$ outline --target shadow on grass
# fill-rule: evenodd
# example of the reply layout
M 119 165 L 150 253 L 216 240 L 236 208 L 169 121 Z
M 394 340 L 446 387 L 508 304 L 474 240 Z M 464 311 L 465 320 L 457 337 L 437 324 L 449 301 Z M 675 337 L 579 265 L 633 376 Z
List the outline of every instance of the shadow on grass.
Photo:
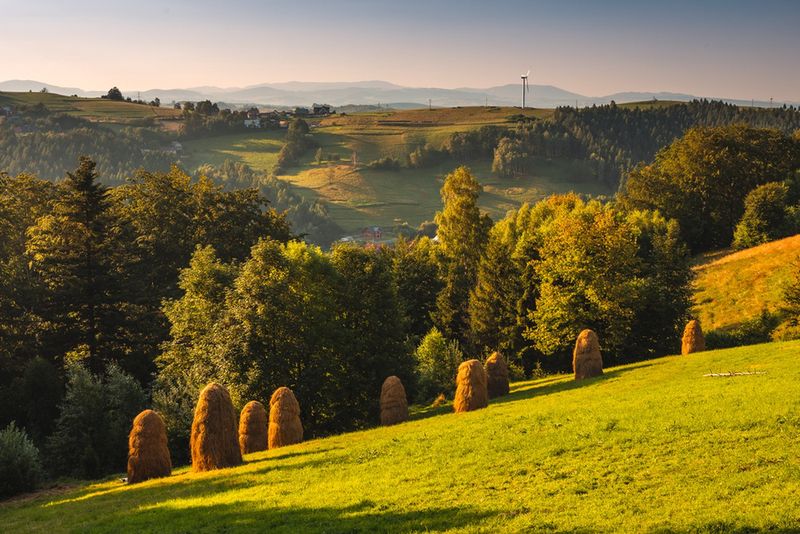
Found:
M 91 531 L 112 531 L 119 527 L 126 532 L 150 532 L 154 531 L 175 532 L 404 532 L 415 531 L 436 531 L 461 528 L 474 527 L 489 517 L 490 513 L 461 506 L 411 511 L 405 511 L 369 500 L 362 500 L 356 504 L 340 507 L 284 507 L 253 501 L 213 504 L 194 504 L 162 502 L 148 507 L 131 508 L 101 517 L 84 518 L 81 528 Z
M 618 377 L 628 372 L 652 366 L 657 362 L 645 362 L 637 365 L 618 368 L 606 371 L 601 376 L 579 381 L 574 380 L 568 375 L 560 375 L 542 379 L 530 385 L 523 385 L 512 390 L 508 395 L 490 400 L 490 405 L 507 403 L 530 399 L 540 396 L 586 387 L 610 379 Z M 453 412 L 452 403 L 450 401 L 438 407 L 426 407 L 418 408 L 409 419 L 413 421 L 420 420 Z

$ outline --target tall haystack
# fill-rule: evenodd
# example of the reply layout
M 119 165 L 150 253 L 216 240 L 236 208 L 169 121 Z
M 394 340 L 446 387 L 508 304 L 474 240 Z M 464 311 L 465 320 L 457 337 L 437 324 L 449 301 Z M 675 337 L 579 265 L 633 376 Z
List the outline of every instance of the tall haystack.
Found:
M 457 386 L 454 401 L 454 411 L 457 413 L 471 411 L 486 407 L 488 403 L 487 376 L 483 367 L 478 360 L 473 359 L 461 363 L 459 367 L 456 380 Z
M 273 394 L 270 401 L 268 436 L 268 443 L 269 449 L 300 443 L 303 438 L 303 429 L 300 417 L 300 407 L 292 391 L 286 387 L 280 387 Z
M 403 385 L 400 379 L 396 376 L 389 376 L 384 382 L 381 389 L 380 404 L 380 412 L 381 424 L 385 426 L 396 424 L 408 420 L 408 405 L 406 393 Z
M 573 368 L 576 380 L 577 380 L 603 375 L 603 365 L 599 342 L 598 338 L 595 332 L 589 329 L 585 329 L 579 335 L 576 342 L 573 355 Z
M 509 392 L 509 378 L 508 367 L 504 358 L 499 352 L 493 352 L 487 359 L 485 363 L 485 369 L 487 376 L 487 386 L 489 399 L 507 395 Z
M 682 341 L 682 355 L 686 355 L 692 353 L 705 351 L 705 339 L 699 321 L 695 320 L 691 320 L 687 324 L 684 330 Z
M 141 412 L 133 421 L 132 429 L 129 435 L 129 448 L 127 468 L 127 483 L 136 483 L 151 479 L 170 476 L 172 465 L 168 445 L 165 425 L 161 417 L 154 411 L 149 409 Z
M 211 383 L 201 391 L 194 415 L 191 431 L 190 443 L 192 459 L 192 467 L 195 472 L 205 471 L 234 466 L 242 463 L 242 457 L 237 438 L 237 417 L 229 394 L 226 388 L 216 383 Z
M 267 435 L 268 425 L 267 413 L 263 404 L 257 401 L 250 401 L 242 410 L 239 421 L 239 445 L 242 454 L 246 454 L 266 450 L 268 445 Z

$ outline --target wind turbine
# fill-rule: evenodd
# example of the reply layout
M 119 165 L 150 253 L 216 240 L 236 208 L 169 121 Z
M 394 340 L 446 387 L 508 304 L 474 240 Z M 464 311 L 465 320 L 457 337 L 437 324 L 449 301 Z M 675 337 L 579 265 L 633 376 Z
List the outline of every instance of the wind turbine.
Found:
M 526 97 L 526 93 L 529 92 L 528 78 L 530 73 L 530 68 L 526 74 L 521 76 L 522 84 L 522 109 L 525 109 Z

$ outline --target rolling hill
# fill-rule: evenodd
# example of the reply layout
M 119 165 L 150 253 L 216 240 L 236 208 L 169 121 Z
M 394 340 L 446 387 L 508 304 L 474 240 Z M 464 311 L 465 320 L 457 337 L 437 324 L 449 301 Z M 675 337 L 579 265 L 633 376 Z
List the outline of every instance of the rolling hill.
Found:
M 762 311 L 775 312 L 780 305 L 784 289 L 791 281 L 800 259 L 800 234 L 737 252 L 723 251 L 701 257 L 694 268 L 696 276 L 695 285 L 695 313 L 706 331 L 719 330 L 729 330 L 759 315 Z
M 247 456 L 241 467 L 200 474 L 180 468 L 171 477 L 127 487 L 115 477 L 101 481 L 62 486 L 0 504 L 0 522 L 8 532 L 135 532 L 168 530 L 176 532 L 384 532 L 388 531 L 471 532 L 526 531 L 790 532 L 800 530 L 800 461 L 794 451 L 800 437 L 800 400 L 796 394 L 799 372 L 800 342 L 786 342 L 670 357 L 605 370 L 605 376 L 578 383 L 563 375 L 513 384 L 511 395 L 492 401 L 487 409 L 457 416 L 447 408 L 418 410 L 411 422 L 327 438 Z M 727 377 L 703 376 L 720 371 L 753 371 L 759 374 Z

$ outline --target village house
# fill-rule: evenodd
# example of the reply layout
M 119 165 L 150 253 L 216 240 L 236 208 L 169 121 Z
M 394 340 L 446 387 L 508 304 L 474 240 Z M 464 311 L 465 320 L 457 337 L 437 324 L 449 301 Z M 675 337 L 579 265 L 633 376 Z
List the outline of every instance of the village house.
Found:
M 318 116 L 323 115 L 329 115 L 332 113 L 330 105 L 326 104 L 316 104 L 316 103 L 312 105 L 313 114 Z

